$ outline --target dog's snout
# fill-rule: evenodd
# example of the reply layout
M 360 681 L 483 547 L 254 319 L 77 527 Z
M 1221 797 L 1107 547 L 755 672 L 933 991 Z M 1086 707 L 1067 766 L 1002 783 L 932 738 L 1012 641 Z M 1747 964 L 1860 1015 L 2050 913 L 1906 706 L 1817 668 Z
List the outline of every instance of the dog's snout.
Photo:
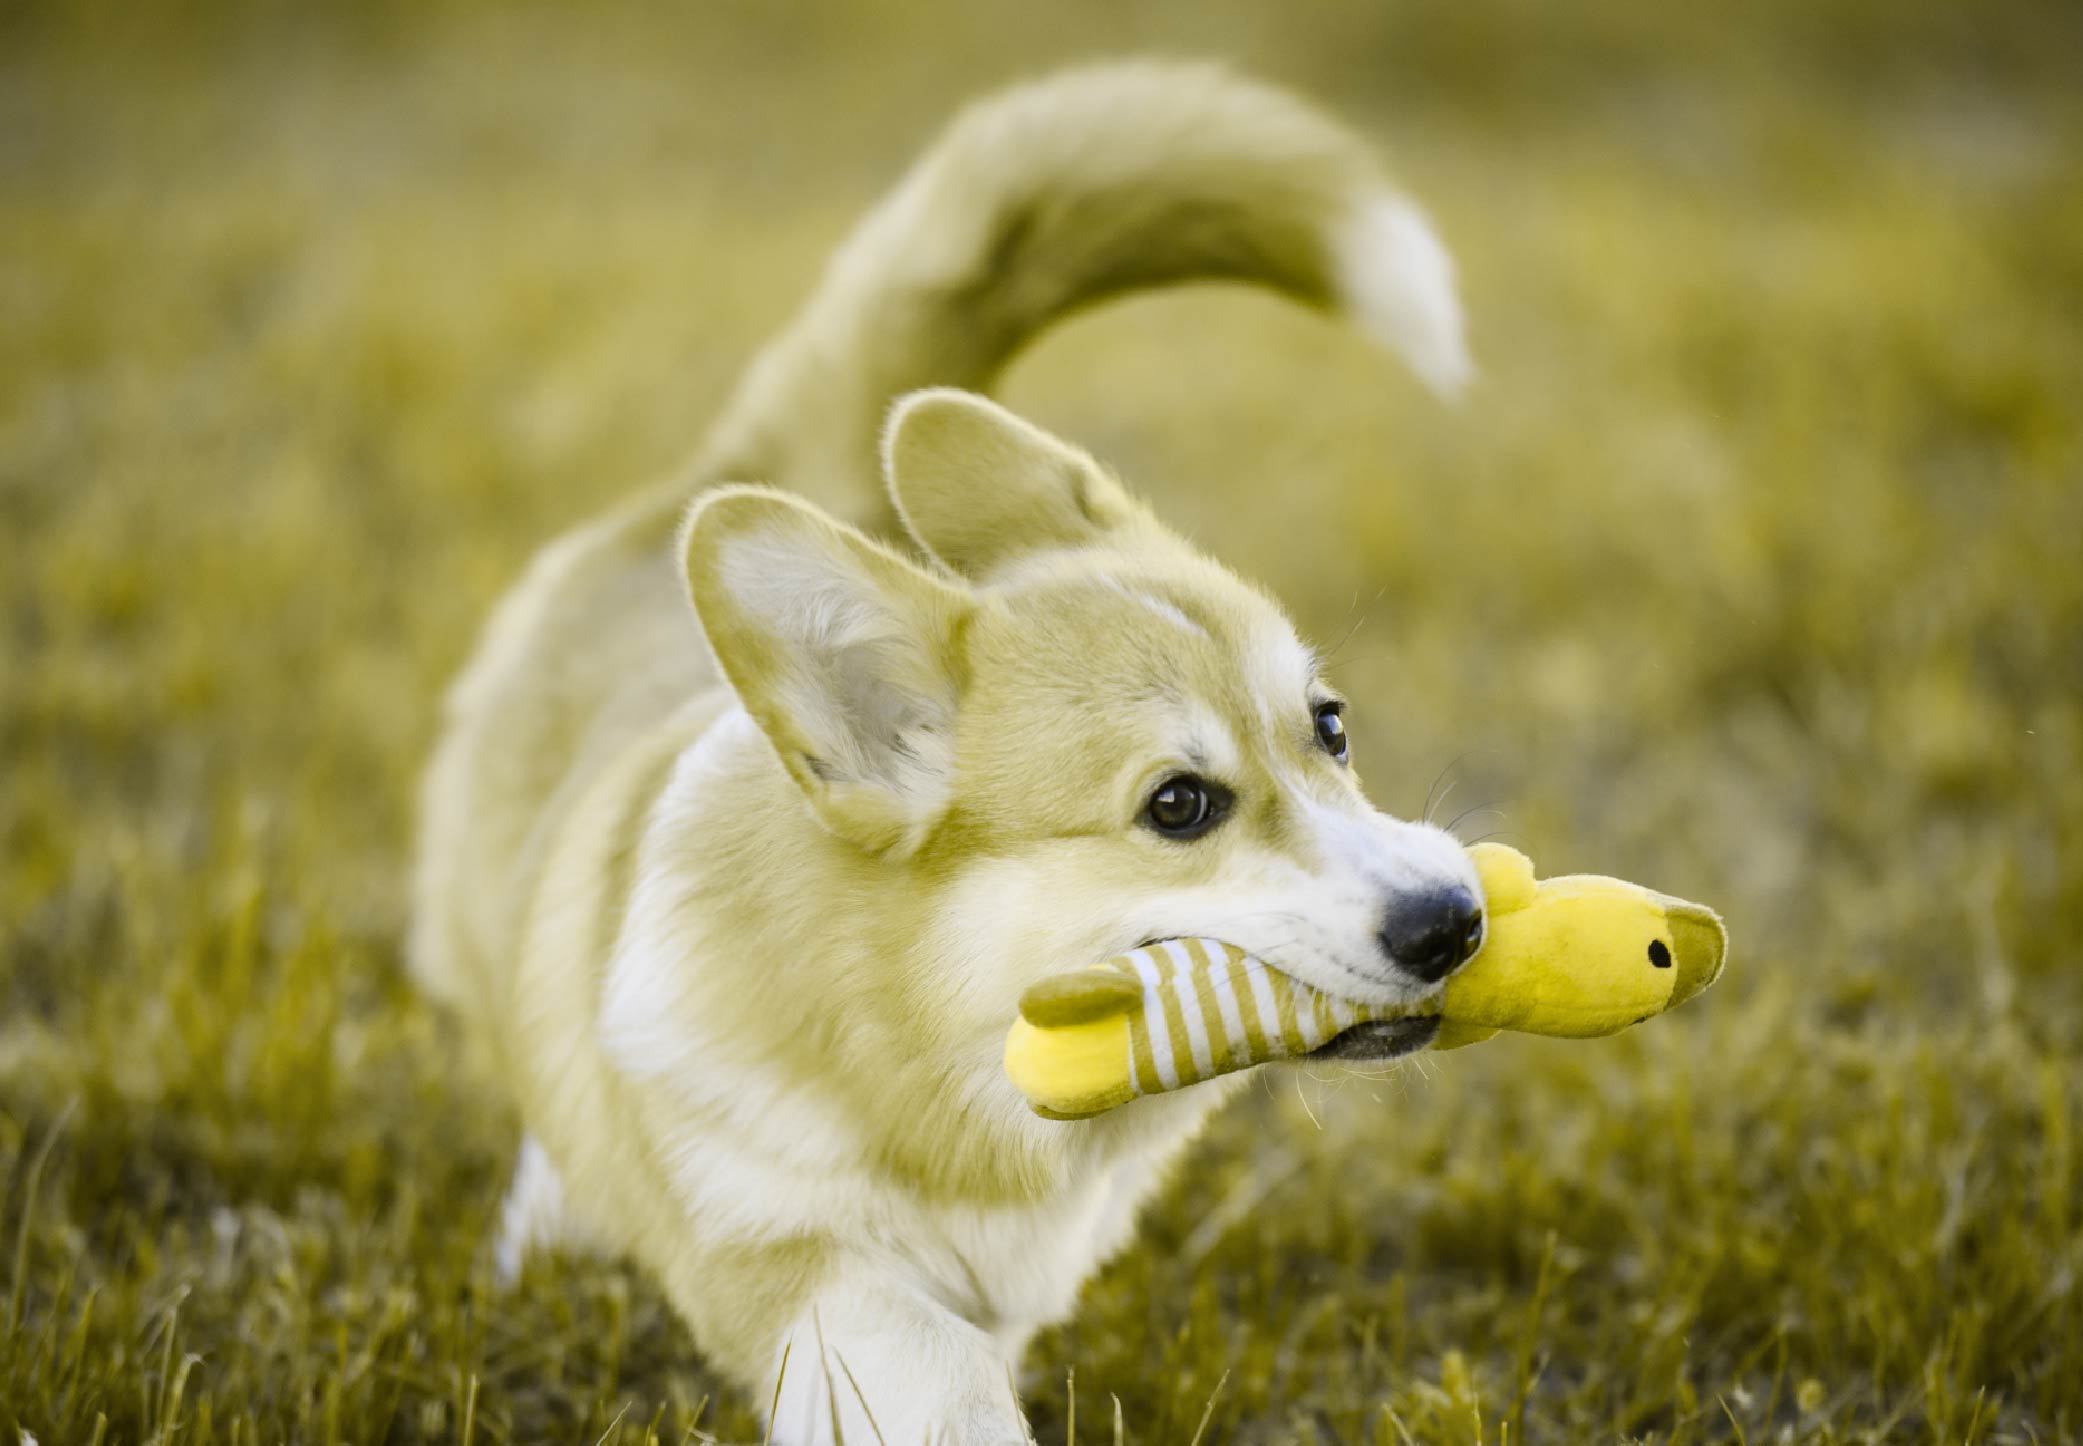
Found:
M 1456 885 L 1398 899 L 1391 904 L 1379 936 L 1381 944 L 1395 965 L 1426 983 L 1438 982 L 1476 953 L 1484 937 L 1484 913 L 1473 893 L 1465 886 Z

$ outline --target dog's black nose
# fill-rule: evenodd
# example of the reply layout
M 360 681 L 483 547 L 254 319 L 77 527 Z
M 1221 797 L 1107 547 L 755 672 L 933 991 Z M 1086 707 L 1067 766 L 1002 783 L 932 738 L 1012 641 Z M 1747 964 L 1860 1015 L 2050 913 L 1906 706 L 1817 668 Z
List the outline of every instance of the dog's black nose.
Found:
M 1457 885 L 1397 899 L 1391 906 L 1379 936 L 1382 946 L 1396 965 L 1426 983 L 1435 983 L 1445 977 L 1475 953 L 1484 939 L 1484 914 L 1474 895 L 1465 887 Z

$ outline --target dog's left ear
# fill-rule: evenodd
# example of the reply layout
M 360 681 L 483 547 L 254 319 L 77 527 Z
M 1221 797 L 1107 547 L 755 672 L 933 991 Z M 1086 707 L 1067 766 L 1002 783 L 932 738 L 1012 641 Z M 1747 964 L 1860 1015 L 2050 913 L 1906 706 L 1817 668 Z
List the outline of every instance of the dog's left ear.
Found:
M 910 852 L 944 813 L 952 785 L 954 720 L 961 689 L 960 630 L 973 602 L 965 588 L 926 571 L 797 498 L 767 488 L 731 487 L 709 494 L 693 509 L 683 535 L 684 570 L 696 612 L 721 669 L 827 827 L 874 853 Z
M 1020 554 L 1043 549 L 1082 545 L 1150 516 L 1092 457 L 978 394 L 938 387 L 907 395 L 893 409 L 883 443 L 886 483 L 901 519 L 918 544 L 960 574 L 979 580 Z

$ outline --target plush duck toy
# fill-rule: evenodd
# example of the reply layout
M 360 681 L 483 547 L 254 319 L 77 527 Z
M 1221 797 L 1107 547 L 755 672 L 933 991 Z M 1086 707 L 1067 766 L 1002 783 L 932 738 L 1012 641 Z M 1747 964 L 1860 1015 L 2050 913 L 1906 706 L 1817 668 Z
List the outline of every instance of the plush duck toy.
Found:
M 1102 1113 L 1141 1095 L 1170 1091 L 1264 1062 L 1318 1054 L 1337 1056 L 1341 1037 L 1384 1022 L 1438 1018 L 1431 1049 L 1457 1048 L 1505 1030 L 1577 1038 L 1612 1034 L 1688 1000 L 1714 981 L 1725 962 L 1726 931 L 1713 910 L 1612 878 L 1580 874 L 1536 882 L 1530 860 L 1514 849 L 1488 842 L 1469 849 L 1487 900 L 1487 936 L 1479 952 L 1429 1000 L 1415 1006 L 1374 1006 L 1326 995 L 1232 945 L 1210 939 L 1175 939 L 1153 944 L 1095 966 L 1049 977 L 1026 990 L 1005 1048 L 1005 1069 L 1039 1115 L 1076 1120 Z

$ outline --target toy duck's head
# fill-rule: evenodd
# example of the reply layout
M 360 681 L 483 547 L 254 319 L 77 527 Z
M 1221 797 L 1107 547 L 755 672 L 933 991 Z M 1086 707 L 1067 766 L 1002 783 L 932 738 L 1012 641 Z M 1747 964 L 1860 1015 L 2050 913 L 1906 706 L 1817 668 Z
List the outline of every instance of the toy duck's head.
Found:
M 1452 1048 L 1503 1028 L 1576 1038 L 1610 1034 L 1682 1003 L 1714 982 L 1725 961 L 1727 937 L 1719 916 L 1705 907 L 1614 878 L 1582 874 L 1537 881 L 1527 856 L 1501 845 L 1486 842 L 1471 849 L 1490 915 L 1490 935 L 1481 953 L 1448 982 L 1441 996 L 1445 1024 L 1434 1048 Z

